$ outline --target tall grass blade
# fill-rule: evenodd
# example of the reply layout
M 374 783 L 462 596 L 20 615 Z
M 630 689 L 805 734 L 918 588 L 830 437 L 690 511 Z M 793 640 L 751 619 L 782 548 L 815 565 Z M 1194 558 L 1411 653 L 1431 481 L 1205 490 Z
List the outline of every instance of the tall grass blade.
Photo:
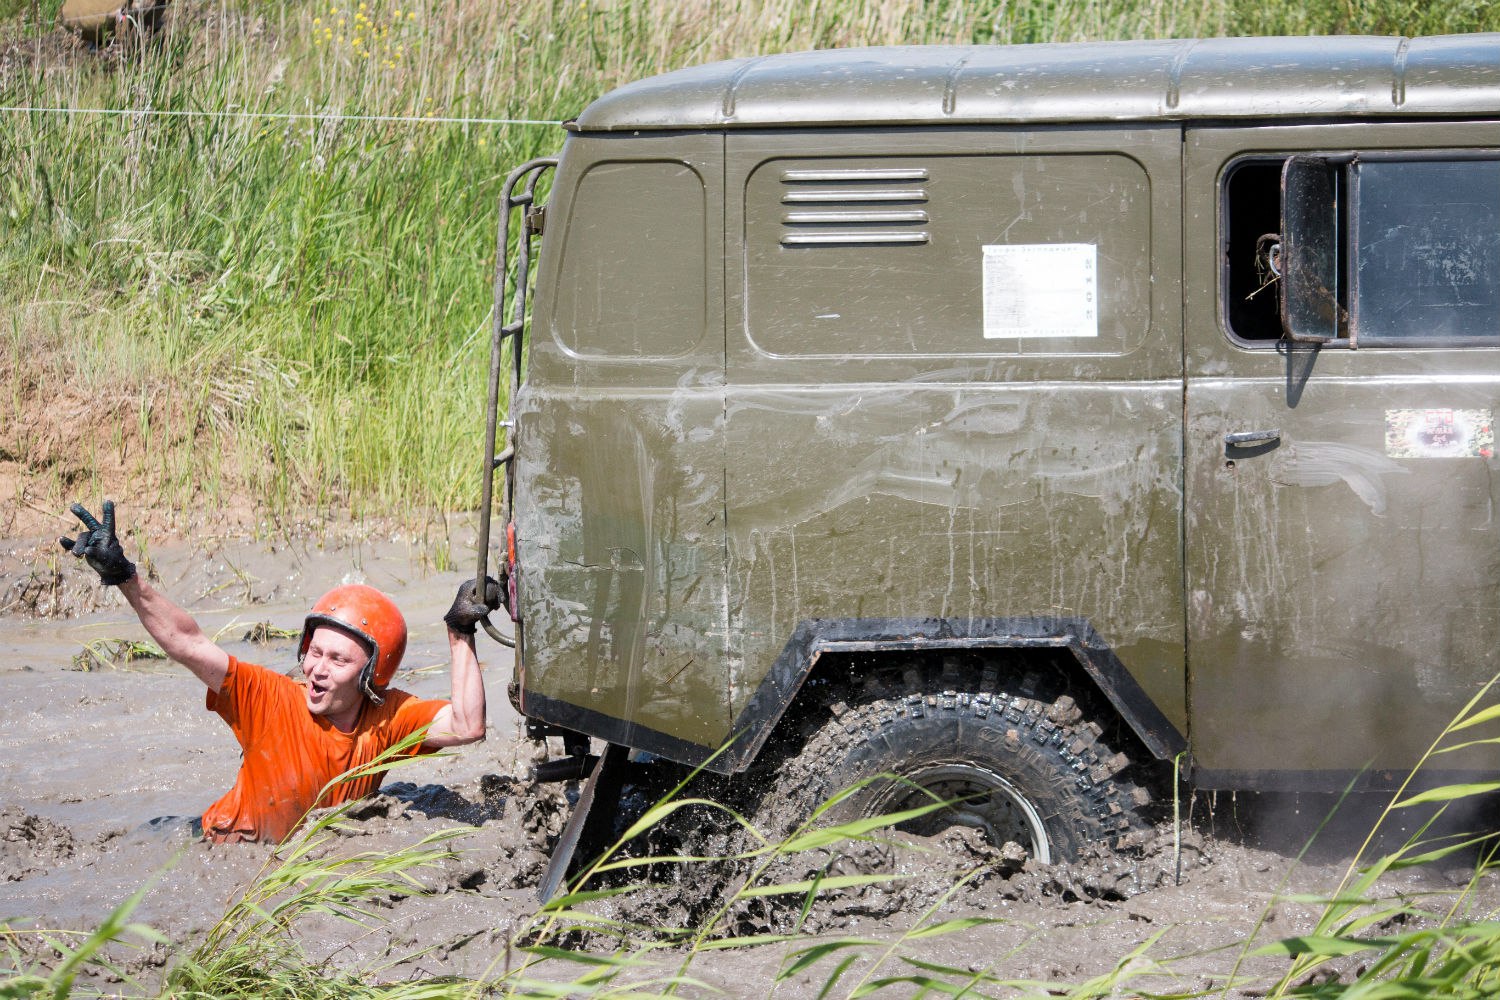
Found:
M 841 938 L 835 940 L 819 942 L 811 946 L 793 951 L 789 961 L 776 975 L 776 981 L 781 982 L 792 978 L 829 955 L 854 949 L 875 946 L 881 943 L 877 940 L 865 938 Z
M 858 955 L 845 955 L 829 974 L 826 978 L 817 996 L 819 1000 L 823 1000 L 831 994 L 839 982 L 849 969 L 858 959 Z M 783 978 L 778 974 L 778 980 Z
M 649 966 L 651 964 L 629 956 L 618 954 L 602 955 L 545 945 L 532 945 L 520 950 L 539 957 L 580 964 L 613 968 L 636 968 Z
M 1425 790 L 1394 803 L 1392 807 L 1398 809 L 1436 802 L 1448 802 L 1492 793 L 1500 790 L 1500 782 L 1478 782 L 1446 785 Z
M 1284 939 L 1264 945 L 1252 953 L 1257 955 L 1282 954 L 1295 957 L 1310 956 L 1324 958 L 1351 955 L 1389 946 L 1394 942 L 1391 938 L 1372 939 L 1362 939 L 1328 936 L 1299 936 Z
M 857 874 L 853 875 L 829 876 L 817 879 L 802 880 L 795 882 L 747 887 L 740 892 L 741 898 L 760 898 L 798 894 L 820 891 L 890 883 L 909 876 L 893 874 Z
M 917 940 L 930 937 L 942 936 L 969 930 L 975 927 L 1006 923 L 1000 918 L 964 917 L 924 925 L 906 935 L 907 940 Z
M 1448 733 L 1459 731 L 1500 718 L 1500 702 L 1473 712 L 1464 714 L 1447 728 Z
M 703 942 L 700 946 L 700 950 L 707 951 L 736 949 L 743 948 L 757 948 L 769 945 L 800 940 L 800 936 L 795 934 L 758 934 L 738 937 L 728 937 Z
M 779 853 L 799 853 L 825 847 L 845 841 L 859 839 L 877 830 L 893 827 L 950 806 L 950 802 L 939 800 L 924 805 L 880 816 L 866 817 L 827 827 L 821 827 L 797 834 L 783 842 L 777 849 Z

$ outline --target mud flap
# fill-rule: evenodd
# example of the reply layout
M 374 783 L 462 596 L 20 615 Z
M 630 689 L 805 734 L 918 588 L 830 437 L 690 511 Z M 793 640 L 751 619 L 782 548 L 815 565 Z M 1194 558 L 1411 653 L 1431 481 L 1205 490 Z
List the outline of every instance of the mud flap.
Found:
M 615 744 L 610 744 L 595 766 L 584 786 L 570 818 L 560 837 L 538 889 L 539 901 L 545 903 L 553 898 L 571 872 L 574 856 L 589 861 L 605 847 L 616 813 L 627 765 L 628 748 Z

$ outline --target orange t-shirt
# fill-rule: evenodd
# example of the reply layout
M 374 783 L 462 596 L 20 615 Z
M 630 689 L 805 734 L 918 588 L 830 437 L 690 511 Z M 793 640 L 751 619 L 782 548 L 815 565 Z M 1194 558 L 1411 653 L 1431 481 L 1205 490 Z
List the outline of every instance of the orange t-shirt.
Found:
M 362 797 L 379 789 L 385 771 L 334 785 L 319 799 L 319 793 L 330 780 L 353 768 L 365 765 L 412 733 L 431 723 L 447 701 L 420 699 L 400 690 L 387 690 L 384 703 L 377 707 L 366 701 L 352 733 L 342 733 L 324 718 L 308 711 L 303 687 L 291 677 L 231 657 L 226 677 L 219 693 L 208 691 L 206 704 L 230 725 L 244 754 L 234 787 L 202 814 L 204 837 L 215 842 L 282 841 L 314 804 L 323 808 Z

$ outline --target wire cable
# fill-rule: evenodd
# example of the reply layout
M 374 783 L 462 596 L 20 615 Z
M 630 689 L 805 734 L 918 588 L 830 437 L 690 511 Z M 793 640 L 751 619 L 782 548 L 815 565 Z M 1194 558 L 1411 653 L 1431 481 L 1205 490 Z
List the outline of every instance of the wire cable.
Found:
M 354 115 L 331 113 L 175 110 L 99 108 L 77 108 L 30 106 L 0 106 L 0 113 L 28 114 L 32 113 L 78 115 L 188 117 L 230 119 L 250 119 L 326 121 L 331 120 L 383 123 L 529 125 L 558 126 L 564 124 L 563 120 L 438 116 L 416 115 Z

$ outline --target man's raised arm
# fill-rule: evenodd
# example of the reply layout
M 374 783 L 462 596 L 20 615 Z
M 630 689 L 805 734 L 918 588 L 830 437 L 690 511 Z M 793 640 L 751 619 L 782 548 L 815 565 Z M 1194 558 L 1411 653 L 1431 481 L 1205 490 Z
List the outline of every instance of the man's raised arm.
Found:
M 441 710 L 431 724 L 423 744 L 424 750 L 468 744 L 485 739 L 487 710 L 485 687 L 475 647 L 476 626 L 502 604 L 504 589 L 502 583 L 486 577 L 485 599 L 478 600 L 474 580 L 468 580 L 460 587 L 452 607 L 444 618 L 448 633 L 452 667 L 450 704 Z
M 229 655 L 209 639 L 189 614 L 157 591 L 137 575 L 135 565 L 124 554 L 115 533 L 115 509 L 113 501 L 105 500 L 102 521 L 97 520 L 83 507 L 75 502 L 70 509 L 86 528 L 76 539 L 61 538 L 60 542 L 65 550 L 86 561 L 99 575 L 102 583 L 118 587 L 149 634 L 169 657 L 187 667 L 215 693 L 219 692 L 227 675 Z

